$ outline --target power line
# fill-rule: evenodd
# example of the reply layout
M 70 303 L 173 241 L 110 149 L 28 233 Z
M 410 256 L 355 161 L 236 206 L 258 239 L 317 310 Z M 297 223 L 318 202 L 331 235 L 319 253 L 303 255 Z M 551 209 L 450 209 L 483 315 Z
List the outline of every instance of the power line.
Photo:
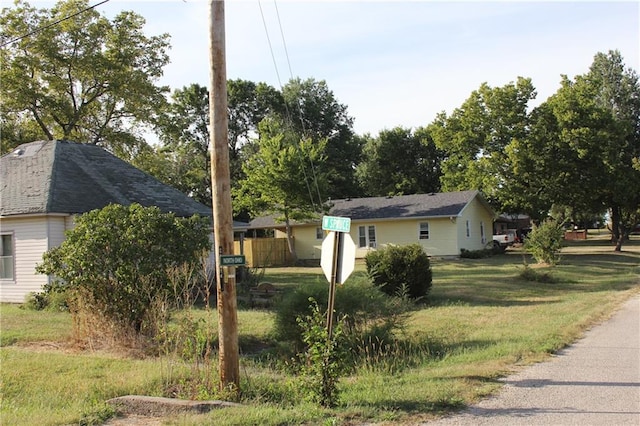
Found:
M 281 36 L 284 48 L 286 58 L 291 78 L 293 80 L 293 75 L 290 58 L 288 52 L 287 45 L 280 17 L 279 11 L 276 0 L 274 0 L 274 4 L 278 21 Z M 315 185 L 318 197 L 318 201 L 321 207 L 322 205 L 322 196 L 321 196 L 314 165 L 313 161 L 311 157 L 309 157 L 309 161 L 311 166 L 312 178 Z M 296 103 L 298 107 L 303 135 L 307 134 L 306 133 L 303 114 L 302 107 L 300 103 L 300 97 L 296 97 Z M 312 199 L 312 204 L 314 204 L 314 210 L 315 208 L 315 204 Z
M 63 18 L 57 20 L 51 23 L 37 28 L 27 33 L 17 37 L 4 43 L 0 44 L 0 48 L 7 46 L 37 33 L 43 31 L 56 25 L 97 7 L 103 4 L 108 2 L 110 0 L 104 0 L 92 6 L 90 6 L 75 13 L 67 16 Z
M 258 1 L 259 6 L 264 28 L 273 62 L 279 86 L 282 92 L 283 88 L 277 63 L 268 30 L 261 1 Z M 314 211 L 318 211 L 313 195 L 313 192 L 309 183 L 309 179 L 307 175 L 306 168 L 304 165 L 304 159 L 303 157 L 302 170 L 305 182 L 312 206 Z M 292 116 L 285 101 L 284 105 L 287 118 L 290 126 L 292 122 Z M 302 112 L 299 103 L 299 98 L 296 98 L 300 112 L 300 116 L 303 133 L 305 133 Z M 287 60 L 289 64 L 289 69 L 291 74 L 291 66 L 287 55 Z M 317 188 L 318 186 L 317 181 L 314 174 L 314 181 Z M 286 43 L 283 36 L 283 42 L 285 46 L 285 53 L 286 51 Z M 282 33 L 282 27 L 280 23 L 281 35 Z M 278 21 L 280 24 L 279 13 L 278 15 Z M 319 197 L 320 205 L 322 204 L 321 199 Z M 277 12 L 277 5 L 276 10 Z

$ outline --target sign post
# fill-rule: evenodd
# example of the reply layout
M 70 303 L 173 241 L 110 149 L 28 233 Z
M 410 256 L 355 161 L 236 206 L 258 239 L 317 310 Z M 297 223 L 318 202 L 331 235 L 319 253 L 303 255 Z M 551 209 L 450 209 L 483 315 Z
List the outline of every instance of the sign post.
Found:
M 321 260 L 321 266 L 325 275 L 329 281 L 329 290 L 327 320 L 327 327 L 329 338 L 332 336 L 336 284 L 343 284 L 354 269 L 355 261 L 355 245 L 349 233 L 351 218 L 324 216 L 322 222 L 322 229 L 330 231 L 322 243 Z

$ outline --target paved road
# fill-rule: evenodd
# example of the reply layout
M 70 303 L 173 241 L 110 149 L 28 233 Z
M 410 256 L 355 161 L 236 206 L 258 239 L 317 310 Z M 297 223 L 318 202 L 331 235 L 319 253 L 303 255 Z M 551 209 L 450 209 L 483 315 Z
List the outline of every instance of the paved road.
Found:
M 580 341 L 560 352 L 549 361 L 535 365 L 504 379 L 506 385 L 496 396 L 483 401 L 454 416 L 427 423 L 428 426 L 439 425 L 581 425 L 613 426 L 622 425 L 640 425 L 640 296 L 636 295 L 622 306 L 611 319 L 591 329 Z

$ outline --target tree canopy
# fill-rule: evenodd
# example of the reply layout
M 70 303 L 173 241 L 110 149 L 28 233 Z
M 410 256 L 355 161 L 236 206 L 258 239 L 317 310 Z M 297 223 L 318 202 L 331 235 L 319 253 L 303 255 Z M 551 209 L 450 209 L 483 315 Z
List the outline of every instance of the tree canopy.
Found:
M 16 0 L 14 8 L 3 8 L 0 18 L 3 33 L 0 60 L 3 65 L 0 69 L 3 125 L 8 125 L 11 130 L 6 136 L 16 140 L 2 142 L 7 146 L 21 142 L 20 133 L 26 132 L 32 137 L 37 127 L 38 138 L 73 140 L 103 145 L 125 158 L 130 157 L 142 141 L 142 136 L 137 129 L 141 123 L 148 123 L 155 114 L 157 106 L 163 103 L 168 88 L 156 84 L 170 58 L 165 52 L 169 46 L 169 34 L 147 37 L 143 31 L 145 21 L 143 17 L 132 12 L 122 11 L 111 21 L 89 7 L 89 0 L 69 0 L 57 2 L 51 9 L 36 9 L 24 1 Z M 11 127 L 23 127 L 23 131 Z
M 242 165 L 245 176 L 235 193 L 234 210 L 247 209 L 255 215 L 274 213 L 275 220 L 286 224 L 289 249 L 295 261 L 296 257 L 290 226 L 292 221 L 310 219 L 322 212 L 322 201 L 315 195 L 325 193 L 327 184 L 324 152 L 326 140 L 299 139 L 299 135 L 274 118 L 267 118 L 260 123 L 259 149 Z
M 505 156 L 505 149 L 511 141 L 525 139 L 528 122 L 528 103 L 537 95 L 530 79 L 519 77 L 516 82 L 512 82 L 502 87 L 494 88 L 484 83 L 458 108 L 449 116 L 444 113 L 439 114 L 429 128 L 437 147 L 443 151 L 445 157 L 442 163 L 442 189 L 446 191 L 474 189 L 481 190 L 494 205 L 500 206 L 509 196 L 501 192 L 510 175 Z
M 328 186 L 326 196 L 332 198 L 341 198 L 358 195 L 360 191 L 355 176 L 355 169 L 361 158 L 361 139 L 354 137 L 353 126 L 353 118 L 348 115 L 347 106 L 338 102 L 335 96 L 325 81 L 318 81 L 311 79 L 302 80 L 298 78 L 290 81 L 283 87 L 282 92 L 285 101 L 288 117 L 284 117 L 290 124 L 302 137 L 317 140 L 326 139 L 327 143 L 325 154 L 328 177 Z
M 442 159 L 442 151 L 436 147 L 427 129 L 421 127 L 415 131 L 400 127 L 381 131 L 376 138 L 366 135 L 362 155 L 362 160 L 357 167 L 356 174 L 364 194 L 368 196 L 379 196 L 439 192 L 441 175 L 440 166 Z

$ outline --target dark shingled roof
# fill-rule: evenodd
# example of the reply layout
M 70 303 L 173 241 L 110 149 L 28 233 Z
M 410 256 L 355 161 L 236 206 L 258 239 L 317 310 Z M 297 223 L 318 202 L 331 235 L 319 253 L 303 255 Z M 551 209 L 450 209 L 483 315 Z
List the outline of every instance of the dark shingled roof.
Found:
M 14 152 L 2 156 L 0 160 L 0 216 L 30 214 L 57 213 L 78 214 L 105 207 L 110 204 L 128 205 L 138 203 L 146 207 L 157 206 L 162 212 L 172 212 L 179 216 L 190 216 L 194 214 L 212 217 L 212 209 L 196 201 L 174 188 L 167 185 L 120 159 L 98 146 L 64 141 L 38 141 L 19 146 Z
M 477 190 L 467 191 L 405 195 L 400 196 L 359 198 L 333 200 L 331 208 L 327 215 L 335 216 L 348 217 L 355 221 L 368 220 L 382 220 L 420 218 L 431 218 L 459 216 L 464 208 L 476 197 L 492 212 L 494 212 Z M 249 228 L 266 228 L 281 225 L 275 223 L 273 216 L 258 217 L 249 223 Z

